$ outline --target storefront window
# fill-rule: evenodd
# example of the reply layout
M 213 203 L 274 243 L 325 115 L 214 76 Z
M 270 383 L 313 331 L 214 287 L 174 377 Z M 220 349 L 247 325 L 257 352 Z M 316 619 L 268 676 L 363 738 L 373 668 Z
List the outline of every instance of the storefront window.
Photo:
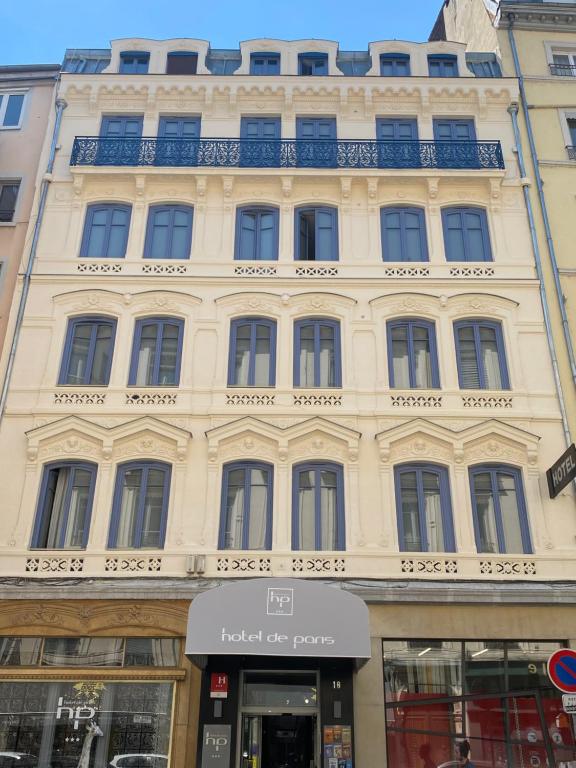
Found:
M 172 683 L 145 683 L 93 682 L 0 682 L 0 768 L 23 766 L 27 768 L 88 768 L 167 768 L 169 751 L 173 688 Z
M 42 646 L 42 638 L 34 637 L 0 637 L 0 666 L 27 666 L 38 665 Z
M 85 638 L 45 638 L 42 659 L 42 664 L 46 666 L 122 666 L 123 640 L 119 638 Z
M 451 642 L 419 641 L 383 641 L 387 734 L 388 764 L 411 768 L 446 768 L 458 765 L 458 746 L 465 738 L 470 742 L 472 762 L 479 768 L 512 768 L 538 766 L 550 768 L 572 768 L 576 763 L 576 750 L 571 719 L 563 712 L 561 694 L 551 685 L 546 672 L 546 662 L 553 651 L 561 647 L 561 643 L 499 641 Z M 459 685 L 464 680 L 464 691 Z
M 125 649 L 124 666 L 143 666 L 166 667 L 178 666 L 179 660 L 180 640 L 171 638 L 127 638 Z

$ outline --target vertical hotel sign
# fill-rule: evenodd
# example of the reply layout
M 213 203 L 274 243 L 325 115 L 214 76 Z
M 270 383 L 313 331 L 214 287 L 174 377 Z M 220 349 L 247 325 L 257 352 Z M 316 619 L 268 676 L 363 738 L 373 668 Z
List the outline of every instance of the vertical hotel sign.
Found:
M 552 466 L 546 473 L 550 497 L 552 499 L 556 497 L 572 480 L 576 479 L 576 447 L 573 443 Z

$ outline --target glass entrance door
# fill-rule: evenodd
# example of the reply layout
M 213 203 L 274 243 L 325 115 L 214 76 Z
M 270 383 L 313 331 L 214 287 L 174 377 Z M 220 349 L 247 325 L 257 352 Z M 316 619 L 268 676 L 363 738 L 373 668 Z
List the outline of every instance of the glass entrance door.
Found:
M 294 715 L 288 714 L 260 715 L 244 714 L 242 721 L 242 737 L 241 768 L 316 768 L 316 742 L 317 724 L 315 715 Z

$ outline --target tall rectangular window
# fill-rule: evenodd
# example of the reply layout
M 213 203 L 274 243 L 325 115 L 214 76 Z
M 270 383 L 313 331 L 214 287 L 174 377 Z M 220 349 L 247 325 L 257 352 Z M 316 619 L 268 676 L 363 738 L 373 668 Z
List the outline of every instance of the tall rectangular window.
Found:
M 294 386 L 311 388 L 315 387 L 324 388 L 341 387 L 341 381 L 340 322 L 324 318 L 309 318 L 300 320 L 295 323 L 294 356 Z
M 20 185 L 20 181 L 0 181 L 0 222 L 13 222 L 15 214 L 17 201 Z
M 298 74 L 304 76 L 311 76 L 328 75 L 328 53 L 314 53 L 302 53 L 298 55 Z
M 444 239 L 445 253 L 447 261 L 464 262 L 473 262 L 492 261 L 492 254 L 486 212 L 483 208 L 467 207 L 442 208 L 442 220 Z
M 528 554 L 532 552 L 526 509 L 522 485 L 521 475 L 518 469 L 504 466 L 477 466 L 470 469 L 470 478 L 476 540 L 478 552 L 485 553 Z
M 405 262 L 428 261 L 428 250 L 424 209 L 414 207 L 402 206 L 400 207 L 386 207 L 381 209 L 382 255 L 384 261 L 398 261 Z
M 21 124 L 25 99 L 25 93 L 4 93 L 0 95 L 0 129 L 17 129 L 21 127 Z
M 147 52 L 141 52 L 133 51 L 131 52 L 124 52 L 120 53 L 120 63 L 119 72 L 122 74 L 146 74 L 148 70 L 150 54 Z
M 455 548 L 448 476 L 446 468 L 430 465 L 403 465 L 395 468 L 396 497 L 400 551 L 433 552 L 454 552 Z
M 254 550 L 270 549 L 272 544 L 272 497 L 273 469 L 271 465 L 255 462 L 246 462 L 226 465 L 223 472 L 221 516 L 219 543 L 219 549 Z
M 169 465 L 157 462 L 135 462 L 119 466 L 117 473 L 108 547 L 122 549 L 163 548 L 164 543 L 170 486 L 171 469 Z
M 316 551 L 337 551 L 346 549 L 343 471 L 340 465 L 329 463 L 312 462 L 295 466 L 293 472 L 293 503 L 292 544 L 293 550 Z
M 410 76 L 410 57 L 408 54 L 398 53 L 386 53 L 380 55 L 380 76 L 390 77 Z
M 298 208 L 295 212 L 295 244 L 296 250 L 295 257 L 296 261 L 338 261 L 338 212 L 336 208 L 320 207 Z
M 80 257 L 99 258 L 124 258 L 126 251 L 131 214 L 131 206 L 117 203 L 91 204 L 87 209 L 80 253 Z
M 250 75 L 280 75 L 280 53 L 252 53 L 250 57 Z
M 455 331 L 459 384 L 462 389 L 489 389 L 498 390 L 510 388 L 501 325 L 495 322 L 480 320 L 468 320 L 455 323 Z
M 136 325 L 129 379 L 129 386 L 177 386 L 179 382 L 181 359 L 183 328 L 183 320 L 175 318 L 144 318 L 137 321 Z
M 156 205 L 149 208 L 144 254 L 144 258 L 159 259 L 188 259 L 190 254 L 192 235 L 193 208 L 189 206 L 175 205 Z
M 234 259 L 239 260 L 260 260 L 265 261 L 278 259 L 279 226 L 279 212 L 277 208 L 266 206 L 249 206 L 236 209 L 236 234 Z
M 81 549 L 86 547 L 88 535 L 96 475 L 96 465 L 79 462 L 68 462 L 48 465 L 44 469 L 31 546 L 35 548 L 50 549 Z
M 192 75 L 197 73 L 198 54 L 194 52 L 182 51 L 177 51 L 175 52 L 168 52 L 167 57 L 166 74 L 179 75 Z
M 73 318 L 69 322 L 59 380 L 59 385 L 92 386 L 107 386 L 109 381 L 116 327 L 116 320 L 111 318 L 90 316 Z
M 428 56 L 429 77 L 458 77 L 458 71 L 457 56 L 450 54 L 432 54 Z
M 435 328 L 433 323 L 419 319 L 404 319 L 387 322 L 388 351 L 388 362 L 390 387 L 404 389 L 420 388 L 425 389 L 440 387 L 438 367 Z
M 275 321 L 264 318 L 239 318 L 232 321 L 231 327 L 228 377 L 228 386 L 243 386 L 266 387 L 275 385 L 276 325 Z

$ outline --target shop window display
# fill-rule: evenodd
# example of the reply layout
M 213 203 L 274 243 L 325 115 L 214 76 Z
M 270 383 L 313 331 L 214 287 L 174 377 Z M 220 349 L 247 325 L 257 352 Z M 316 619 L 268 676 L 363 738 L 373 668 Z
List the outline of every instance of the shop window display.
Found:
M 131 768 L 167 768 L 169 754 L 173 687 L 172 683 L 132 683 L 101 681 L 57 682 L 36 682 L 0 681 L 0 768 L 17 765 L 26 768 Z
M 546 661 L 553 651 L 561 647 L 560 643 L 496 641 L 477 642 L 441 641 L 396 641 L 383 642 L 387 733 L 388 764 L 411 768 L 453 768 L 458 765 L 460 744 L 469 741 L 472 761 L 475 768 L 515 768 L 533 766 L 540 768 L 574 768 L 576 764 L 576 745 L 570 716 L 563 712 L 561 694 L 551 684 L 546 673 Z

